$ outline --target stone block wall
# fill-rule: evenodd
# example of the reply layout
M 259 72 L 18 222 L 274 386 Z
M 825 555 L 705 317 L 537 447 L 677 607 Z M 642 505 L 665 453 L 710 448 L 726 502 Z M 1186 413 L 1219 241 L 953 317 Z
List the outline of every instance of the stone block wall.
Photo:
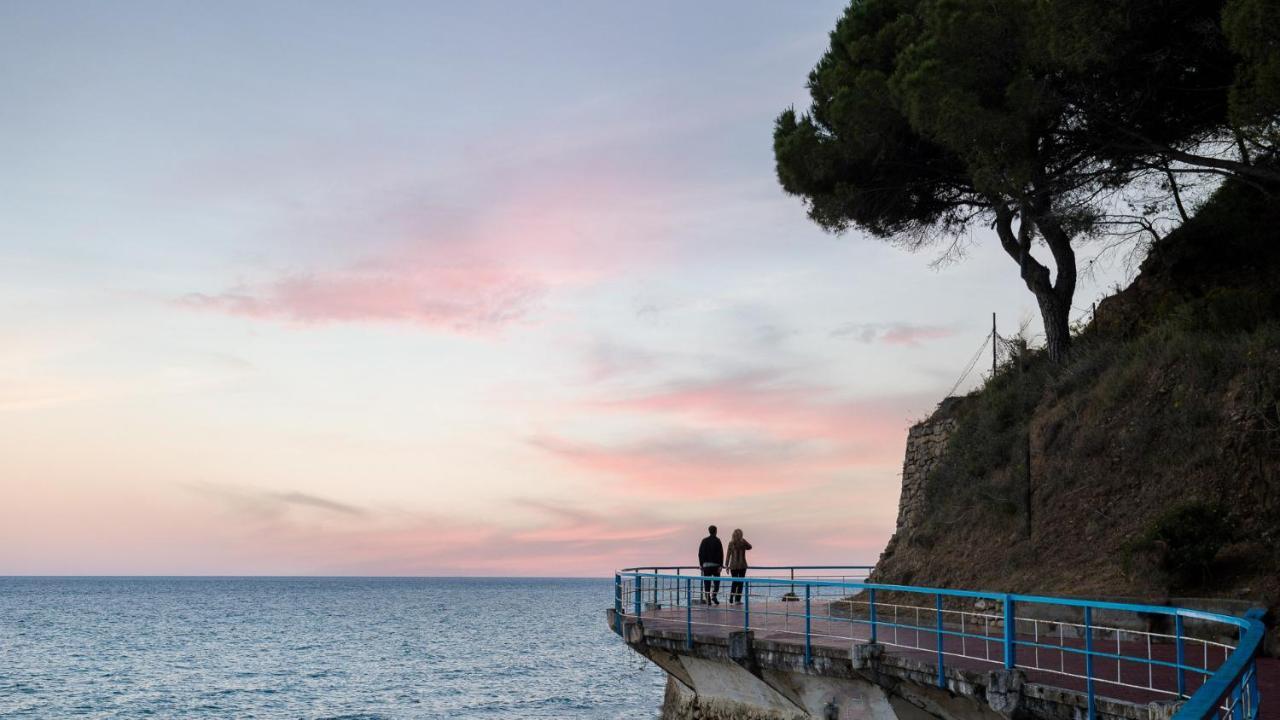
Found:
M 956 419 L 949 414 L 944 414 L 941 408 L 933 415 L 909 429 L 902 475 L 902 483 L 896 527 L 897 534 L 912 529 L 924 510 L 925 486 L 929 474 L 940 461 L 946 450 L 948 441 L 957 424 Z
M 905 542 L 916 529 L 926 511 L 926 488 L 929 475 L 945 455 L 952 434 L 958 425 L 958 410 L 965 399 L 961 397 L 949 397 L 941 403 L 932 415 L 909 429 L 902 474 L 899 507 L 895 531 L 881 554 L 879 563 L 869 578 L 874 582 L 903 582 L 903 578 L 892 574 L 885 576 L 886 561 L 895 555 L 899 542 Z

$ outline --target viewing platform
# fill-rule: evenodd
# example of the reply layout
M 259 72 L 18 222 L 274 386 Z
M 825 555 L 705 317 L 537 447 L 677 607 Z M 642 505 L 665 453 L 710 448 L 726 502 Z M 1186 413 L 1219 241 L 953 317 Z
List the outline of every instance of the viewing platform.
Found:
M 741 582 L 741 602 L 731 604 L 734 578 L 701 578 L 694 567 L 629 568 L 615 574 L 615 599 L 608 618 L 612 628 L 634 649 L 665 670 L 670 678 L 664 718 L 804 717 L 901 719 L 998 717 L 1079 719 L 1178 720 L 1270 720 L 1280 715 L 1262 701 L 1263 690 L 1277 690 L 1277 660 L 1256 660 L 1264 636 L 1260 610 L 1240 615 L 1179 607 L 867 583 L 870 567 L 755 567 Z M 702 584 L 719 581 L 718 604 L 707 604 Z

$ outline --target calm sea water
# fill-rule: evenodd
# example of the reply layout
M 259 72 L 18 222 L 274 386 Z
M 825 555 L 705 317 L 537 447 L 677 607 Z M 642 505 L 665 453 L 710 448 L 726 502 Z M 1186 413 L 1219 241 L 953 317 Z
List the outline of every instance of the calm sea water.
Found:
M 0 718 L 348 718 L 655 718 L 664 689 L 661 673 L 622 645 L 605 625 L 604 610 L 611 604 L 612 580 L 477 579 L 121 578 L 0 578 Z

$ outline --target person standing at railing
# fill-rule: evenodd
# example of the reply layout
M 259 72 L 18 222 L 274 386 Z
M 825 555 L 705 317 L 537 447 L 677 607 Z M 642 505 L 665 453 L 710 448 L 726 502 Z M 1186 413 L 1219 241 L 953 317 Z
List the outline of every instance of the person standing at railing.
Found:
M 741 529 L 735 529 L 732 534 L 731 540 L 728 546 L 726 554 L 726 562 L 730 575 L 735 578 L 743 578 L 748 567 L 746 552 L 752 548 L 751 544 L 745 540 Z M 744 582 L 735 581 L 731 583 L 730 604 L 740 604 L 742 600 Z
M 717 536 L 717 529 L 714 524 L 708 527 L 709 535 L 701 541 L 698 553 L 699 564 L 701 573 L 705 578 L 719 577 L 724 563 L 724 549 L 721 541 Z M 703 579 L 703 605 L 718 605 L 719 580 Z

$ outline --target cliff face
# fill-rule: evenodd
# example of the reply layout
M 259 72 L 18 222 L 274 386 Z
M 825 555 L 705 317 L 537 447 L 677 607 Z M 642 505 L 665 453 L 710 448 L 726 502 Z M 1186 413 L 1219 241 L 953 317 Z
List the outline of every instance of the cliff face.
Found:
M 1280 210 L 1257 191 L 1227 186 L 1184 226 L 1157 244 L 1131 287 L 1100 304 L 1095 321 L 1079 333 L 1070 363 L 1055 367 L 1036 355 L 1002 369 L 979 392 L 948 402 L 909 435 L 897 529 L 873 576 L 880 582 L 972 587 L 992 590 L 1164 598 L 1171 595 L 1245 598 L 1273 605 L 1280 589 Z

